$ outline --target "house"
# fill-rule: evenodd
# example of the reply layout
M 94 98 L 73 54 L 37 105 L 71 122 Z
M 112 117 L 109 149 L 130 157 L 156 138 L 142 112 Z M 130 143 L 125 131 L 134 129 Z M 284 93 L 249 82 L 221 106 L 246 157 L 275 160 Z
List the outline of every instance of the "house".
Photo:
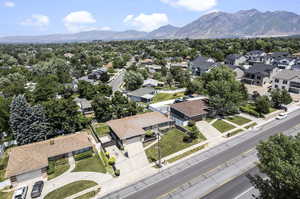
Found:
M 83 113 L 85 115 L 92 114 L 94 113 L 91 103 L 92 102 L 84 98 L 75 98 L 74 100 L 79 107 L 80 108 L 79 111 Z
M 255 51 L 251 51 L 246 54 L 246 57 L 249 64 L 252 65 L 256 63 L 264 63 L 266 59 L 267 55 L 266 53 L 260 50 L 253 50 Z
M 107 74 L 107 69 L 103 67 L 104 68 L 99 68 L 94 70 L 93 69 L 91 73 L 78 79 L 78 80 L 85 81 L 94 85 L 97 85 L 99 80 L 101 80 L 101 78 L 102 76 Z
M 167 67 L 169 68 L 176 67 L 180 67 L 185 69 L 188 68 L 188 62 L 177 62 L 175 63 L 168 63 Z
M 72 155 L 81 153 L 92 149 L 92 144 L 87 134 L 83 133 L 79 133 L 70 135 L 58 137 L 53 139 L 39 142 L 16 147 L 13 147 L 10 152 L 5 177 L 10 179 L 10 181 L 14 184 L 33 179 L 38 178 L 46 177 L 47 175 L 48 164 L 49 160 L 55 160 Z
M 246 69 L 245 74 L 243 78 L 242 77 L 242 82 L 253 85 L 263 86 L 267 84 L 271 83 L 273 76 L 280 70 L 272 65 L 262 64 L 255 64 L 247 70 Z
M 198 76 L 202 74 L 203 73 L 207 72 L 213 68 L 219 66 L 219 64 L 215 62 L 212 58 L 207 58 L 202 56 L 198 56 L 198 57 L 189 63 L 189 68 L 192 72 L 193 75 Z
M 148 80 L 144 80 L 143 87 L 152 87 L 163 86 L 164 84 L 164 82 L 160 82 L 160 81 L 152 79 L 146 79 Z
M 133 116 L 127 117 L 121 119 L 113 120 L 106 122 L 106 124 L 110 127 L 111 131 L 111 136 L 116 142 L 118 146 L 123 146 L 124 144 L 128 144 L 136 142 L 143 142 L 147 130 L 154 130 L 170 128 L 174 123 L 173 121 L 162 114 L 158 112 L 148 112 L 150 113 L 146 113 Z
M 280 69 L 291 69 L 292 67 L 295 63 L 295 59 L 291 58 L 278 58 L 274 59 L 272 63 L 274 63 L 272 64 Z
M 300 52 L 296 53 L 294 53 L 293 56 L 299 58 L 300 58 Z
M 244 70 L 245 70 L 243 67 L 235 65 L 228 65 L 230 64 L 226 65 L 233 70 L 236 74 L 236 79 L 238 80 L 242 80 L 242 78 L 243 78 L 245 74 Z
M 177 103 L 174 104 L 170 106 L 170 118 L 175 121 L 176 125 L 183 126 L 187 126 L 189 121 L 199 121 L 203 119 L 207 116 L 209 112 L 207 104 L 205 100 L 191 100 L 193 101 L 188 101 Z
M 141 60 L 140 63 L 140 64 L 145 65 L 150 65 L 154 63 L 155 62 L 151 59 L 143 59 L 145 60 Z
M 281 89 L 285 89 L 289 91 L 290 92 L 298 94 L 300 93 L 300 71 L 290 70 L 280 70 L 273 78 L 274 80 L 272 84 L 272 88 L 277 89 L 277 88 Z
M 236 54 L 229 54 L 231 55 L 226 56 L 225 60 L 225 64 L 230 65 L 240 65 L 244 64 L 247 60 L 247 58 L 245 56 Z
M 146 88 L 140 88 L 134 91 L 127 93 L 127 95 L 130 99 L 131 100 L 137 102 L 150 102 L 156 93 L 155 89 L 151 88 L 144 87 Z
M 161 72 L 162 66 L 156 65 L 146 65 L 146 69 L 147 67 L 149 71 L 151 73 L 159 72 L 160 70 Z

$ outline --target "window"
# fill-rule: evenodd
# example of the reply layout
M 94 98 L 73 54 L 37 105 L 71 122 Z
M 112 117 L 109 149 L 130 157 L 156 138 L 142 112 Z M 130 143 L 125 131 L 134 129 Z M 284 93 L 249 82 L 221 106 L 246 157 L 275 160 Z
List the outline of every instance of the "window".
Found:
M 279 79 L 275 79 L 275 82 L 278 83 L 279 83 Z
M 284 79 L 283 84 L 287 84 L 287 80 L 285 80 Z
M 275 85 L 275 88 L 278 88 L 278 85 Z
M 285 86 L 282 86 L 282 89 L 285 89 Z

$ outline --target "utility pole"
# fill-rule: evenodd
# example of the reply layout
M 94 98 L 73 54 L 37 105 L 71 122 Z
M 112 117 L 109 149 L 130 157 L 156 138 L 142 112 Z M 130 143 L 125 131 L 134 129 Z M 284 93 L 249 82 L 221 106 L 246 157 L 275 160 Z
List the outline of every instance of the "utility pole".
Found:
M 157 143 L 158 149 L 157 147 L 158 151 L 158 167 L 161 168 L 162 167 L 161 160 L 161 156 L 160 141 L 160 133 L 157 127 L 157 131 L 158 145 Z

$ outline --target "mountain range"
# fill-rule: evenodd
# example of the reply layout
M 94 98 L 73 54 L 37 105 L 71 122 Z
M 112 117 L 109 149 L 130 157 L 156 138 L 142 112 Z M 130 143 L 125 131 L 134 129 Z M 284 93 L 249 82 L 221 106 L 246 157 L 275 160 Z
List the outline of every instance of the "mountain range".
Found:
M 255 9 L 244 10 L 233 13 L 219 12 L 215 12 L 204 15 L 198 19 L 182 27 L 177 27 L 170 25 L 163 26 L 149 33 L 135 30 L 121 31 L 90 31 L 71 34 L 57 34 L 38 36 L 10 36 L 0 38 L 0 43 L 40 43 L 63 42 L 77 42 L 97 40 L 131 40 L 154 39 L 176 39 L 187 38 L 194 39 L 217 38 L 234 38 L 257 37 L 264 37 L 287 36 L 300 34 L 300 15 L 291 12 L 283 11 L 273 11 L 261 12 Z

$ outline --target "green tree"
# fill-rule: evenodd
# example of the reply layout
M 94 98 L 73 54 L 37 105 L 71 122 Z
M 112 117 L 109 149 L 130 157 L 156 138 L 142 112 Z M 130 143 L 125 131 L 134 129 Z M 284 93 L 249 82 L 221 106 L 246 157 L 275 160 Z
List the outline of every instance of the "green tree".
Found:
M 143 83 L 144 79 L 142 75 L 143 74 L 141 74 L 137 72 L 131 71 L 127 71 L 129 72 L 126 72 L 124 79 L 125 85 L 128 90 L 135 90 L 141 87 Z
M 10 114 L 11 112 L 9 123 L 15 139 L 16 139 L 19 145 L 29 144 L 30 143 L 39 141 L 46 140 L 48 136 L 52 134 L 52 130 L 45 116 L 43 107 L 39 105 L 34 106 L 30 106 L 30 104 L 28 104 L 24 95 L 20 95 L 15 97 L 12 102 L 10 108 Z
M 43 105 L 45 108 L 45 113 L 52 128 L 54 132 L 53 136 L 60 135 L 58 134 L 65 133 L 63 134 L 73 133 L 81 130 L 85 127 L 86 127 L 88 120 L 78 111 L 78 107 L 76 103 L 70 98 L 68 99 L 53 99 L 44 103 Z
M 94 109 L 96 119 L 101 122 L 105 122 L 111 119 L 112 119 L 113 113 L 112 104 L 109 98 L 102 96 L 99 95 L 94 98 L 92 103 L 93 111 Z
M 291 103 L 292 101 L 292 99 L 289 93 L 285 89 L 281 90 L 280 89 L 276 89 L 271 91 L 271 99 L 272 103 L 275 108 L 280 108 L 282 104 L 285 104 L 286 105 Z
M 53 75 L 47 75 L 49 76 L 41 77 L 38 81 L 35 90 L 33 91 L 33 95 L 35 99 L 35 102 L 42 102 L 47 101 L 56 97 L 56 96 L 60 91 L 63 88 L 61 84 L 57 82 L 59 81 L 58 80 L 57 76 Z
M 266 96 L 260 96 L 256 98 L 255 103 L 256 111 L 262 114 L 268 114 L 270 112 L 271 104 L 271 103 L 268 97 Z
M 0 132 L 8 132 L 9 128 L 9 122 L 10 110 L 9 106 L 11 102 L 11 100 L 3 97 L 1 95 L 0 98 Z
M 257 175 L 255 176 L 249 176 L 252 184 L 259 190 L 260 194 L 255 198 L 262 199 L 285 199 L 289 198 L 293 199 L 300 198 L 300 136 L 293 137 L 289 137 L 281 134 L 274 136 L 270 137 L 269 140 L 260 143 L 257 147 L 259 160 L 258 167 L 261 172 L 267 175 L 268 178 L 263 178 Z

